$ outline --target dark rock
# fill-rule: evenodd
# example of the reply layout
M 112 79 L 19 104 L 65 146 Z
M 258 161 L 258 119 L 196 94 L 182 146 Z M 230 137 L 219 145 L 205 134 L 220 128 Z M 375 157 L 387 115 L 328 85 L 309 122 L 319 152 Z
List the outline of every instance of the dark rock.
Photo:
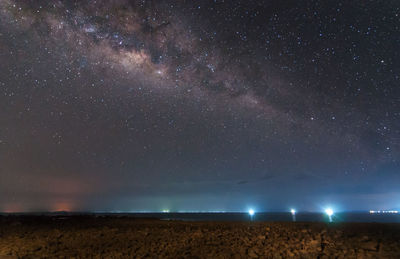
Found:
M 258 258 L 259 257 L 257 253 L 256 253 L 254 249 L 249 249 L 248 252 L 248 256 L 251 258 Z
M 369 241 L 367 242 L 362 243 L 360 247 L 365 250 L 370 251 L 377 251 L 378 243 L 373 241 Z

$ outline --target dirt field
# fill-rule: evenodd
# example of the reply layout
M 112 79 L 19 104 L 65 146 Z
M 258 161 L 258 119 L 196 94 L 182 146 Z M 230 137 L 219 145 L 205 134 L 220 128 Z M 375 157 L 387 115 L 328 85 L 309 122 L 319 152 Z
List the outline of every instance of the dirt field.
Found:
M 107 217 L 20 217 L 0 216 L 0 258 L 285 258 L 289 257 L 302 258 L 336 258 L 400 258 L 400 224 L 350 223 L 333 224 L 317 223 L 298 223 L 222 222 L 186 222 Z

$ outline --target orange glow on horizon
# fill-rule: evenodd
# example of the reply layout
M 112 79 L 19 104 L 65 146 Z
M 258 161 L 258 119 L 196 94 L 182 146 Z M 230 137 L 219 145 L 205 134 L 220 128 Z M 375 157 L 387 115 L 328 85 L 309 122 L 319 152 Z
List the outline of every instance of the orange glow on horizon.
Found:
M 22 207 L 20 204 L 14 203 L 11 203 L 7 204 L 3 207 L 1 211 L 5 213 L 14 213 L 23 212 Z
M 60 201 L 62 202 L 57 202 L 52 206 L 51 211 L 64 211 L 69 212 L 73 211 L 74 207 L 75 207 L 72 202 L 66 201 Z

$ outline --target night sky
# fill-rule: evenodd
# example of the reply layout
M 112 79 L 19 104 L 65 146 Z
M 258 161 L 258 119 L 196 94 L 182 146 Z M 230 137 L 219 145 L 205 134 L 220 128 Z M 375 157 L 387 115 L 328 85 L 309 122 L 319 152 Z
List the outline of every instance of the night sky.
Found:
M 338 210 L 396 209 L 400 207 L 400 6 L 399 0 L 351 1 L 294 0 L 282 1 L 223 0 L 207 1 L 130 1 L 126 0 L 100 1 L 22 1 L 0 0 L 0 211 L 37 211 L 41 210 L 98 211 L 243 211 L 253 207 L 258 212 L 290 209 L 319 211 L 328 205 Z

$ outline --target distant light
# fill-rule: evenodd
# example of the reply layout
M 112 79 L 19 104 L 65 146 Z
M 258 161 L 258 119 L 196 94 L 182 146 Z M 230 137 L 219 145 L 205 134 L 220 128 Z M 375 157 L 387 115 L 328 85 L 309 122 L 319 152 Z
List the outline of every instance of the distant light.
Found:
M 372 214 L 388 213 L 389 214 L 397 214 L 400 212 L 396 210 L 381 210 L 383 211 L 379 210 L 377 211 L 371 210 L 370 209 L 369 213 Z
M 333 214 L 333 210 L 330 208 L 329 208 L 325 210 L 325 212 L 328 216 L 332 216 Z
M 171 212 L 167 209 L 162 210 L 163 213 L 167 213 Z
M 291 214 L 293 214 L 293 216 L 296 212 L 296 210 L 295 209 L 291 209 Z
M 251 208 L 248 212 L 250 216 L 253 216 L 255 213 L 256 212 L 252 209 Z

